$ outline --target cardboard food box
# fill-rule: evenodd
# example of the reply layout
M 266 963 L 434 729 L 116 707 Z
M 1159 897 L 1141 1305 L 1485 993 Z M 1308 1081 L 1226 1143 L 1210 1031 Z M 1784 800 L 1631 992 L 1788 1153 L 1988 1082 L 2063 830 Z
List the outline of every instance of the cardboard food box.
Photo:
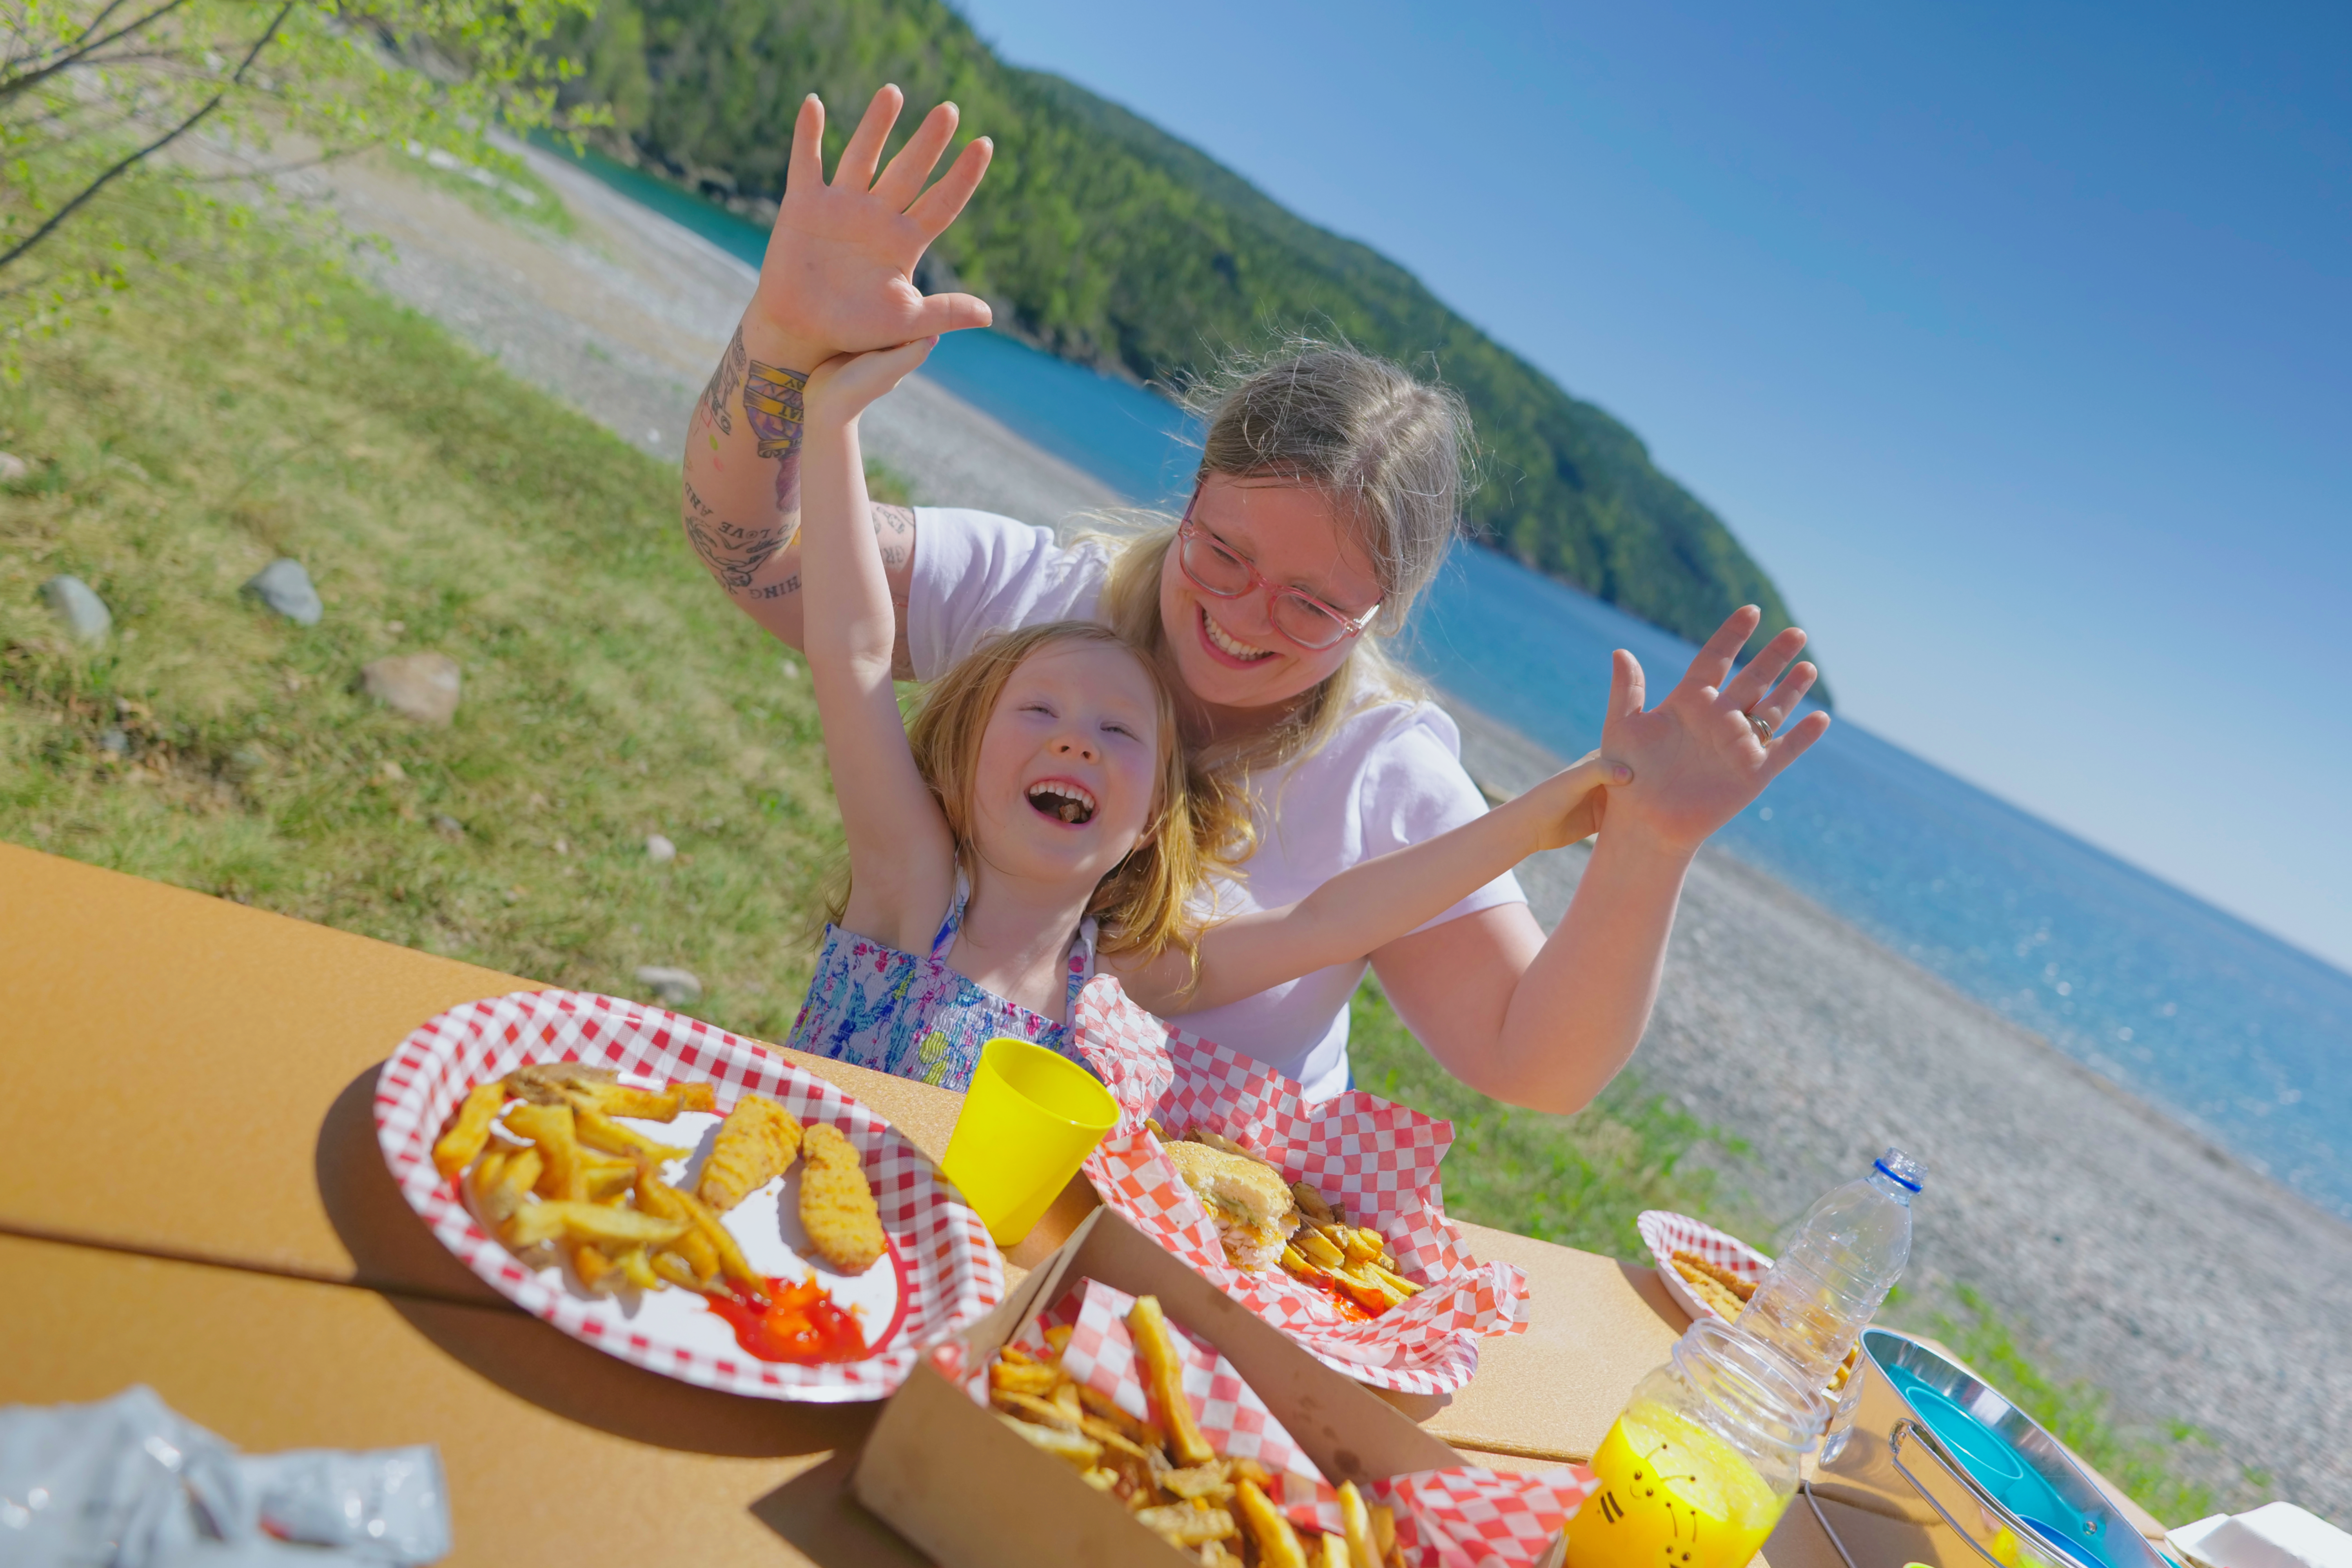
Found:
M 1071 1466 L 1024 1442 L 927 1358 L 887 1403 L 866 1445 L 851 1483 L 858 1500 L 945 1568 L 1034 1568 L 1037 1565 L 1199 1564 L 1138 1523 L 1118 1500 L 1087 1486 Z M 1134 1295 L 1156 1295 L 1171 1321 L 1213 1343 L 1333 1485 L 1460 1466 L 1466 1461 L 1367 1389 L 1325 1366 L 1108 1208 L 1096 1212 L 1051 1258 L 1021 1282 L 997 1310 L 960 1336 L 966 1371 L 982 1365 L 1031 1319 L 1087 1279 Z

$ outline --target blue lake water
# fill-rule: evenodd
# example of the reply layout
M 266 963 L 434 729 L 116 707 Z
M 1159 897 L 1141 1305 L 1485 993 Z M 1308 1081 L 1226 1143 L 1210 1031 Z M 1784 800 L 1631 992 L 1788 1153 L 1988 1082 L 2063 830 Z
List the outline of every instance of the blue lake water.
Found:
M 2352 1219 L 2352 977 L 1840 720 L 1822 742 L 1717 838 L 1723 849 L 1764 869 L 2084 1063 L 2166 1110 L 2326 1208 Z M 1489 552 L 1463 548 L 1423 602 L 1411 632 L 1412 659 L 1438 685 L 1567 756 L 1598 742 L 1612 648 L 1627 647 L 1643 661 L 1654 693 L 1678 678 L 1692 646 Z M 944 338 L 925 373 L 1027 437 L 1138 500 L 1157 500 L 1183 489 L 1192 468 L 1182 414 L 1145 389 L 1052 358 L 999 333 L 959 333 Z M 757 265 L 765 247 L 762 230 L 695 196 L 592 156 L 588 166 L 611 184 Z

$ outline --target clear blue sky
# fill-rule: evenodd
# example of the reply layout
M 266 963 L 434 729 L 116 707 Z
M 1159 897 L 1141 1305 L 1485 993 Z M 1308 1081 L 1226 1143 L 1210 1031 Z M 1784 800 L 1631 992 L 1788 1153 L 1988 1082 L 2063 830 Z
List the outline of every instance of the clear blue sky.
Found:
M 1492 334 L 1639 431 L 1662 466 L 1717 510 L 1780 585 L 1828 666 L 1843 711 L 1918 753 L 2333 961 L 2352 968 L 2352 696 L 2345 689 L 2352 569 L 2352 10 L 2331 7 L 1454 5 L 1205 0 L 1171 8 L 1072 0 L 971 0 L 963 10 L 1008 60 L 1066 74 L 1202 148 L 1307 218 L 1388 253 Z

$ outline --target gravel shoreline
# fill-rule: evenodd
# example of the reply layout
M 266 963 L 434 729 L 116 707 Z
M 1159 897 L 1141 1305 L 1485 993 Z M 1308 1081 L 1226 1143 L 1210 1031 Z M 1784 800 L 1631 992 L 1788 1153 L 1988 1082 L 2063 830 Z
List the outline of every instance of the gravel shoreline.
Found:
M 2234 1508 L 2282 1495 L 2347 1525 L 2352 1513 L 2352 1231 L 1762 873 L 1708 850 L 1688 881 L 1655 1019 L 1633 1063 L 1642 1077 L 1750 1148 L 1717 1159 L 1727 1181 L 1781 1222 L 1895 1142 L 1928 1163 L 1911 1279 L 1916 1317 L 1950 1305 L 1960 1283 L 1982 1292 L 2046 1369 L 2109 1389 L 2116 1415 L 2136 1425 L 2192 1420 L 2215 1444 L 2180 1447 L 2181 1463 Z M 381 286 L 652 453 L 676 458 L 694 397 L 751 290 L 752 271 L 710 245 L 625 201 L 560 159 L 526 154 L 579 218 L 578 237 L 558 240 L 489 218 L 457 197 L 406 178 L 393 161 L 341 167 L 317 183 L 354 226 L 390 242 L 366 267 Z M 918 375 L 866 417 L 868 449 L 908 479 L 919 500 L 975 506 L 1054 524 L 1121 498 Z M 1449 703 L 1465 730 L 1465 759 L 1483 785 L 1508 794 L 1559 765 L 1539 746 L 1475 711 Z M 1522 873 L 1539 919 L 1550 926 L 1571 897 L 1582 850 L 1547 855 Z M 2257 1489 L 2247 1467 L 2275 1479 Z

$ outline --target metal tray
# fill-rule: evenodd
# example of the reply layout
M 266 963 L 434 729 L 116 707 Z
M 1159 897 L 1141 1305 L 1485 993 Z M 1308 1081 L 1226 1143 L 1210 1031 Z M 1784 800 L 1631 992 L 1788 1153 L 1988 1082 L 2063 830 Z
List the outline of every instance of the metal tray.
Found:
M 2032 1558 L 2043 1557 L 2056 1568 L 2172 1568 L 2168 1561 L 2140 1535 L 2049 1434 L 2000 1394 L 1952 1363 L 1912 1340 L 1871 1329 L 1863 1335 L 1864 1351 L 1906 1409 L 1888 1436 L 1894 1466 L 1937 1513 L 1994 1568 L 2032 1568 Z M 1926 1452 L 1976 1500 L 1987 1518 L 1985 1528 L 1974 1532 L 1958 1521 L 1905 1462 L 1906 1447 L 1912 1445 Z M 2010 1531 L 2022 1549 L 2000 1555 L 1981 1535 L 1994 1532 L 1995 1523 Z

